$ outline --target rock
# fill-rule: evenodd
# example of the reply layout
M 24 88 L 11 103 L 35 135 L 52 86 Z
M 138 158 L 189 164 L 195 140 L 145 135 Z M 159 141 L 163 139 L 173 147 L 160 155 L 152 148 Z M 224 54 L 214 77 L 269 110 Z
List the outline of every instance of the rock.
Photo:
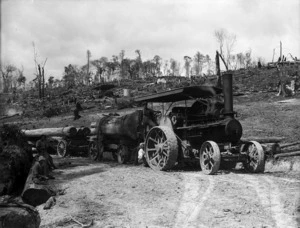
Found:
M 54 198 L 53 196 L 49 198 L 45 204 L 43 208 L 45 210 L 49 209 L 55 205 L 56 203 L 56 201 L 55 196 Z

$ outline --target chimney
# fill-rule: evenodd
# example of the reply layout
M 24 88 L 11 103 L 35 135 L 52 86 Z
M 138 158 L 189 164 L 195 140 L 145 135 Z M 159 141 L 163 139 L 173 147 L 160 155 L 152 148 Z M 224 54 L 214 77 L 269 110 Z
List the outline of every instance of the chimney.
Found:
M 227 117 L 232 118 L 234 117 L 233 106 L 233 98 L 232 81 L 232 73 L 225 73 L 223 76 L 223 86 L 224 104 L 224 115 Z

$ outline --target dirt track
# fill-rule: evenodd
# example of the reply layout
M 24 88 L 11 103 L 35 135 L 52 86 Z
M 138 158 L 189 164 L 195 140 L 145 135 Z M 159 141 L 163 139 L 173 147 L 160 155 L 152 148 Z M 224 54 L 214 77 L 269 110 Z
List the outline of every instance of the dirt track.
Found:
M 65 195 L 57 197 L 57 204 L 51 209 L 46 211 L 39 207 L 39 211 L 42 218 L 42 227 L 81 227 L 70 220 L 70 216 L 85 224 L 94 220 L 94 227 L 236 227 L 297 227 L 296 218 L 296 209 L 298 205 L 300 184 L 300 179 L 297 173 L 291 172 L 282 177 L 276 172 L 255 175 L 245 173 L 241 170 L 231 171 L 222 171 L 213 176 L 207 176 L 197 169 L 192 171 L 186 170 L 167 172 L 157 172 L 143 166 L 120 165 L 112 161 L 101 163 L 90 163 L 89 159 L 67 158 L 72 162 L 71 166 L 60 169 L 55 172 L 57 178 L 55 182 L 59 188 L 67 188 Z M 57 163 L 63 160 L 58 158 Z

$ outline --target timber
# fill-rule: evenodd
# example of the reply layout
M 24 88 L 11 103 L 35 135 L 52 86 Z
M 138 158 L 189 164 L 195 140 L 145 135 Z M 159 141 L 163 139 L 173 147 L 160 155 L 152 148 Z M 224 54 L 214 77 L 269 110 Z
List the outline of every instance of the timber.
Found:
M 282 144 L 281 147 L 282 149 L 288 147 L 295 146 L 296 145 L 300 145 L 300 142 L 292 142 L 294 143 L 290 143 Z
M 77 129 L 77 133 L 76 136 L 82 136 L 86 137 L 86 136 L 90 135 L 91 131 L 91 129 L 87 127 L 83 127 L 79 128 L 75 128 Z
M 295 151 L 293 152 L 287 153 L 283 153 L 275 155 L 274 158 L 284 157 L 299 156 L 300 156 L 300 151 Z
M 243 138 L 240 140 L 245 142 L 250 141 L 256 141 L 263 144 L 266 143 L 278 143 L 285 139 L 284 137 L 246 137 L 248 138 Z
M 70 127 L 54 128 L 46 128 L 27 130 L 21 130 L 22 133 L 27 137 L 39 137 L 43 135 L 50 136 L 67 136 L 72 137 L 76 135 L 77 134 L 77 130 L 75 127 L 69 126 Z
M 35 184 L 32 179 L 33 174 L 31 169 L 28 175 L 23 191 L 21 195 L 24 202 L 32 206 L 36 206 L 40 205 L 44 203 L 52 196 L 56 195 L 56 188 L 50 180 L 43 182 L 46 184 Z
M 38 228 L 41 222 L 41 219 L 37 210 L 33 207 L 22 203 L 22 204 L 14 202 L 1 202 L 0 205 L 0 226 L 1 228 L 12 227 L 23 227 Z

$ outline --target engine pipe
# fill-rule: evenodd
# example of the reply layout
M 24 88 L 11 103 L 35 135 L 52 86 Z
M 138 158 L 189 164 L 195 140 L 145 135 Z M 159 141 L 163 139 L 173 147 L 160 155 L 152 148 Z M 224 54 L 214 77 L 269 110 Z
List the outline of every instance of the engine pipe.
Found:
M 223 86 L 224 104 L 224 115 L 229 118 L 234 118 L 233 103 L 233 97 L 232 80 L 232 73 L 227 73 L 223 75 Z

